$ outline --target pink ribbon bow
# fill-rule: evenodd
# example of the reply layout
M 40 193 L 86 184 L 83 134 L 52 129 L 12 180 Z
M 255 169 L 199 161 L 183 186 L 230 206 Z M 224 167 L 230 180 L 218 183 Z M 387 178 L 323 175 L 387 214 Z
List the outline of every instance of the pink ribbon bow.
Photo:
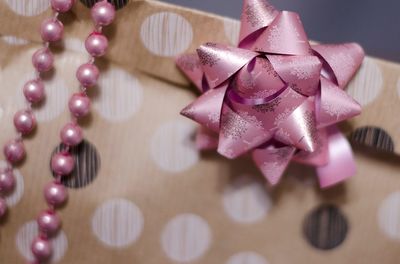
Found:
M 257 166 L 272 185 L 277 184 L 289 163 L 292 161 L 315 166 L 321 187 L 328 187 L 338 183 L 355 174 L 355 165 L 351 148 L 347 140 L 336 127 L 337 123 L 360 114 L 361 106 L 343 90 L 361 65 L 364 55 L 363 49 L 357 44 L 310 45 L 298 14 L 286 11 L 278 11 L 265 0 L 244 0 L 243 14 L 241 20 L 240 41 L 238 47 L 210 43 L 200 46 L 196 54 L 184 54 L 177 59 L 177 64 L 181 69 L 195 84 L 203 94 L 191 104 L 181 111 L 183 115 L 201 124 L 196 140 L 199 149 L 209 149 L 216 148 L 221 155 L 233 159 L 250 151 Z

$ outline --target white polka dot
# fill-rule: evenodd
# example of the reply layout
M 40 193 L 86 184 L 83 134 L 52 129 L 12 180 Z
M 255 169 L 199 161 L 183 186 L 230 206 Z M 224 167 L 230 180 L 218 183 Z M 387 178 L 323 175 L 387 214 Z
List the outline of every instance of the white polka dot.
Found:
M 5 0 L 5 1 L 12 10 L 16 13 L 23 16 L 35 16 L 43 12 L 49 8 L 50 6 L 50 1 L 48 0 Z
M 38 122 L 47 122 L 59 117 L 66 108 L 70 92 L 66 84 L 63 79 L 59 76 L 55 76 L 50 80 L 44 81 L 45 87 L 46 96 L 44 102 L 39 106 L 34 108 L 35 115 Z M 26 102 L 21 89 L 17 89 L 15 96 L 15 102 L 9 102 L 19 108 L 25 106 Z M 27 82 L 35 77 L 31 75 L 27 75 L 20 83 L 19 87 L 24 87 L 22 86 Z
M 4 111 L 1 105 L 0 106 L 0 121 L 3 116 L 4 112 Z
M 20 38 L 13 36 L 1 36 L 1 39 L 5 42 L 10 45 L 17 46 L 28 44 L 29 42 L 28 40 Z
M 379 209 L 378 213 L 378 217 L 379 225 L 382 230 L 389 238 L 400 241 L 400 191 L 391 194 L 383 201 Z
M 108 246 L 113 247 L 125 247 L 137 241 L 143 229 L 144 223 L 143 216 L 139 208 L 133 203 L 124 199 L 114 199 L 106 202 L 97 209 L 92 219 L 92 230 L 98 239 Z
M 241 252 L 239 253 L 238 253 L 229 258 L 229 260 L 225 263 L 228 264 L 268 264 L 267 260 L 262 256 L 256 253 L 252 252 Z
M 378 97 L 382 90 L 383 86 L 383 77 L 382 72 L 380 68 L 374 60 L 369 58 L 365 58 L 363 63 L 358 73 L 348 86 L 348 90 L 349 94 L 353 96 L 360 104 L 364 106 L 374 101 Z
M 95 98 L 94 105 L 95 109 L 106 119 L 113 122 L 125 121 L 133 116 L 141 107 L 143 99 L 143 89 L 136 77 L 130 74 L 121 68 L 114 66 L 101 74 L 98 86 L 98 97 Z
M 223 203 L 225 211 L 228 215 L 231 218 L 235 221 L 242 223 L 253 223 L 261 220 L 265 217 L 272 206 L 272 202 L 267 192 L 266 187 L 259 182 L 254 180 L 250 175 L 243 175 L 225 188 L 223 195 Z
M 38 236 L 38 226 L 36 221 L 30 221 L 21 227 L 18 232 L 16 238 L 16 244 L 20 254 L 24 256 L 28 261 L 33 261 L 34 259 L 30 249 L 33 239 Z M 51 240 L 53 248 L 53 254 L 51 259 L 51 263 L 56 263 L 60 261 L 63 257 L 68 247 L 68 243 L 67 238 L 64 232 L 61 231 Z
M 83 41 L 79 39 L 75 38 L 66 38 L 64 41 L 64 46 L 66 50 L 75 51 L 75 52 L 84 53 L 85 55 L 86 51 L 85 46 Z
M 142 24 L 140 33 L 141 39 L 145 47 L 151 52 L 156 55 L 169 57 L 178 55 L 186 50 L 191 44 L 193 37 L 193 32 L 191 24 L 186 19 L 179 15 L 171 12 L 160 12 L 147 17 Z
M 39 122 L 45 122 L 50 121 L 54 119 L 60 115 L 66 108 L 70 92 L 63 80 L 59 78 L 56 78 L 46 83 L 46 98 L 45 103 L 41 108 L 35 109 L 35 113 L 36 117 Z
M 161 125 L 152 137 L 151 146 L 151 151 L 153 159 L 160 168 L 168 172 L 181 172 L 186 170 L 198 162 L 199 158 L 199 152 L 194 144 L 192 137 L 196 129 L 196 125 L 189 121 L 185 120 L 178 120 L 174 121 L 171 121 Z
M 12 207 L 16 205 L 21 199 L 24 193 L 24 182 L 23 177 L 18 169 L 14 169 L 13 172 L 15 177 L 16 183 L 15 187 L 12 193 L 6 196 L 6 202 L 9 207 Z M 6 162 L 2 161 L 0 161 L 0 169 L 6 168 Z
M 18 169 L 14 169 L 14 173 L 16 181 L 16 185 L 15 188 L 12 193 L 6 197 L 6 201 L 8 206 L 11 207 L 15 206 L 21 199 L 24 193 L 24 181 L 22 176 Z
M 206 221 L 197 215 L 191 214 L 182 214 L 175 217 L 167 223 L 163 231 L 161 239 L 162 246 L 164 251 L 168 257 L 175 261 L 187 263 L 198 259 L 204 255 L 208 249 L 210 245 L 212 237 L 210 229 Z
M 238 45 L 239 40 L 240 26 L 240 21 L 229 18 L 224 18 L 224 29 L 226 37 L 227 37 L 231 44 L 236 45 L 234 46 Z
M 33 108 L 38 122 L 48 122 L 57 118 L 67 110 L 67 105 L 70 95 L 74 92 L 79 92 L 79 86 L 76 78 L 71 78 L 74 74 L 79 65 L 88 60 L 86 54 L 80 54 L 72 52 L 63 53 L 63 54 L 55 59 L 55 73 L 51 78 L 44 80 L 46 96 L 43 103 Z M 15 96 L 8 102 L 11 104 L 11 108 L 15 110 L 25 106 L 26 102 L 22 92 L 22 88 L 20 89 L 16 89 Z M 17 87 L 22 87 L 29 80 L 34 78 L 33 72 L 23 77 Z

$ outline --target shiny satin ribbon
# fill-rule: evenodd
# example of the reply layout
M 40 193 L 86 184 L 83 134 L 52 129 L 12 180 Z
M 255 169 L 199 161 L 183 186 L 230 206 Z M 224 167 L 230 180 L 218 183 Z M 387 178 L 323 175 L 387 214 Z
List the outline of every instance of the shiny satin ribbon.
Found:
M 215 43 L 207 43 L 199 47 L 196 54 L 185 54 L 177 58 L 177 65 L 203 94 L 198 99 L 182 110 L 182 114 L 202 125 L 196 137 L 196 144 L 201 149 L 217 149 L 221 155 L 233 159 L 250 152 L 256 165 L 272 185 L 277 184 L 291 161 L 315 166 L 321 187 L 328 187 L 339 183 L 355 174 L 355 166 L 351 148 L 346 139 L 336 127 L 338 123 L 360 114 L 361 106 L 343 90 L 359 68 L 364 57 L 364 50 L 357 43 L 320 45 L 310 45 L 298 14 L 286 11 L 278 11 L 265 0 L 245 0 L 241 20 L 240 41 L 237 48 Z

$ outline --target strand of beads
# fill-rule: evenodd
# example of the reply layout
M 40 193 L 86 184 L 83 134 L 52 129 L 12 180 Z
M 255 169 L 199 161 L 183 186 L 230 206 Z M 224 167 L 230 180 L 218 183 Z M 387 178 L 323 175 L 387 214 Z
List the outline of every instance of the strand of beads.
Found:
M 60 217 L 56 214 L 55 209 L 63 204 L 66 200 L 68 195 L 66 189 L 61 182 L 62 178 L 71 174 L 75 166 L 75 161 L 71 151 L 72 147 L 79 145 L 83 139 L 83 135 L 82 130 L 78 123 L 78 119 L 87 115 L 90 110 L 90 100 L 86 93 L 87 89 L 96 85 L 99 77 L 99 70 L 94 64 L 96 58 L 104 55 L 108 46 L 108 40 L 102 33 L 102 27 L 110 24 L 114 20 L 115 14 L 115 9 L 113 5 L 103 0 L 94 5 L 91 10 L 92 19 L 95 25 L 95 30 L 86 38 L 85 45 L 87 51 L 90 55 L 89 61 L 83 64 L 77 69 L 76 76 L 81 85 L 80 92 L 72 94 L 68 104 L 72 119 L 60 130 L 60 136 L 62 144 L 61 150 L 53 155 L 51 161 L 51 169 L 56 176 L 54 180 L 47 185 L 44 190 L 44 195 L 49 208 L 41 213 L 38 218 L 39 236 L 32 241 L 31 248 L 32 252 L 35 258 L 35 263 L 41 263 L 50 259 L 52 254 L 52 246 L 49 238 L 60 230 L 61 224 Z
M 23 87 L 23 92 L 27 103 L 25 108 L 16 112 L 13 119 L 17 134 L 14 138 L 8 141 L 4 146 L 3 150 L 6 161 L 6 166 L 0 170 L 0 219 L 6 214 L 7 208 L 5 197 L 12 192 L 16 184 L 15 177 L 13 173 L 14 167 L 24 159 L 26 155 L 25 147 L 23 141 L 24 137 L 30 134 L 36 128 L 36 119 L 33 113 L 32 105 L 40 103 L 45 98 L 45 91 L 42 79 L 40 74 L 50 71 L 53 67 L 53 56 L 49 48 L 50 43 L 62 40 L 64 28 L 62 22 L 58 20 L 59 13 L 66 12 L 70 10 L 75 0 L 51 0 L 51 4 L 53 11 L 53 16 L 43 21 L 40 28 L 40 32 L 43 42 L 43 47 L 36 51 L 32 57 L 32 63 L 35 69 L 35 77 L 27 82 Z

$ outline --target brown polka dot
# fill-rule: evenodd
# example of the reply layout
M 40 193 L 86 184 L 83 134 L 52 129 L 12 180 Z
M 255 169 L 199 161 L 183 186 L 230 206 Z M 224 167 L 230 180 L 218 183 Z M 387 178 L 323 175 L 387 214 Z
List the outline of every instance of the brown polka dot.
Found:
M 129 1 L 130 0 L 109 0 L 107 1 L 111 3 L 117 8 L 115 9 L 120 9 L 126 5 Z M 97 2 L 100 0 L 80 0 L 84 5 L 90 8 Z
M 75 159 L 76 165 L 74 171 L 68 176 L 62 178 L 62 182 L 66 187 L 73 188 L 80 188 L 84 187 L 92 182 L 97 176 L 100 166 L 100 157 L 96 149 L 92 144 L 85 140 L 77 146 L 72 148 L 71 152 Z M 54 151 L 53 153 L 58 152 L 64 148 L 61 143 Z
M 304 235 L 307 241 L 314 247 L 323 250 L 328 250 L 333 249 L 337 247 L 342 244 L 346 237 L 348 232 L 348 225 L 346 217 L 342 213 L 336 206 L 332 205 L 321 205 L 312 211 L 306 218 L 303 225 L 303 229 Z
M 394 152 L 394 143 L 390 135 L 385 131 L 378 127 L 367 126 L 358 128 L 353 132 L 352 132 L 350 136 L 350 140 L 354 143 L 374 148 L 381 151 L 390 152 Z

